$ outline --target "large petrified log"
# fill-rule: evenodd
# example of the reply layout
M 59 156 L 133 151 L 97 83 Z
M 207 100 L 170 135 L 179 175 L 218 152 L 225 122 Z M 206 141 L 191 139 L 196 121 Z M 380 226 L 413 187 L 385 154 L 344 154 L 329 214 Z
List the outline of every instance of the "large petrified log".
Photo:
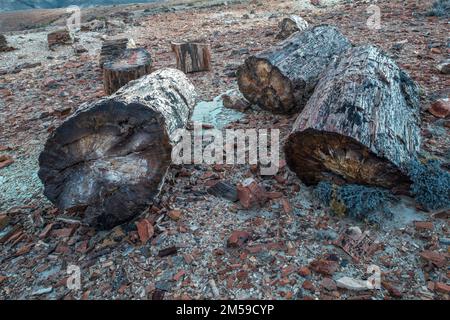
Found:
M 238 68 L 237 72 L 239 89 L 250 102 L 257 104 L 262 108 L 277 113 L 290 113 L 301 111 L 312 94 L 320 74 L 335 57 L 352 46 L 347 39 L 335 26 L 321 25 L 294 34 L 282 42 L 268 50 L 247 58 L 244 64 Z
M 293 129 L 285 145 L 286 160 L 290 168 L 308 185 L 317 183 L 322 180 L 330 180 L 336 183 L 352 183 L 372 185 L 403 190 L 409 187 L 410 182 L 405 173 L 404 165 L 417 156 L 420 144 L 418 87 L 405 72 L 398 67 L 395 62 L 374 46 L 361 46 L 349 50 L 329 66 L 321 78 L 310 100 L 294 124 Z
M 196 72 L 203 71 L 209 71 L 211 68 L 211 58 L 210 45 L 202 43 L 171 43 L 172 49 L 175 54 L 177 63 L 177 68 L 182 71 L 186 73 Z
M 152 60 L 149 52 L 143 48 L 138 48 L 134 49 L 127 49 L 118 57 L 114 58 L 103 65 L 103 76 L 104 90 L 107 95 L 109 95 L 115 92 L 129 82 L 137 79 L 151 72 Z
M 162 69 L 131 82 L 114 94 L 90 105 L 84 105 L 50 135 L 39 158 L 39 176 L 45 187 L 44 194 L 61 209 L 79 210 L 84 213 L 84 222 L 99 228 L 109 228 L 131 219 L 148 207 L 149 203 L 159 192 L 171 161 L 172 140 L 175 129 L 185 127 L 196 100 L 195 88 L 182 72 L 174 69 Z

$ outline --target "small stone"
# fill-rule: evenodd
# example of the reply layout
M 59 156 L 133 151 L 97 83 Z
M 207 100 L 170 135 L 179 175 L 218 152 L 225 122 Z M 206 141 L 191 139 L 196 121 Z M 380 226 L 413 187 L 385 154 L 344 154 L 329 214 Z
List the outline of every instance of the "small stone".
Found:
M 328 278 L 324 278 L 321 283 L 321 287 L 329 291 L 335 291 L 337 288 L 336 282 L 332 279 L 327 277 Z
M 450 72 L 450 59 L 448 60 L 446 60 L 437 65 L 437 67 L 436 67 L 441 73 L 445 74 L 449 74 Z
M 389 293 L 392 297 L 394 297 L 399 298 L 403 296 L 403 295 L 395 286 L 390 283 L 386 281 L 382 281 L 382 285 Z
M 430 221 L 415 221 L 414 224 L 416 230 L 433 230 L 433 223 Z
M 4 168 L 12 164 L 14 161 L 11 156 L 3 155 L 5 156 L 0 155 L 0 169 Z
M 138 222 L 136 222 L 136 226 L 137 226 L 139 238 L 142 244 L 146 244 L 149 239 L 153 237 L 154 233 L 154 229 L 152 223 L 147 219 L 143 219 Z
M 450 101 L 447 97 L 446 99 L 440 99 L 431 104 L 428 110 L 430 113 L 436 117 L 441 118 L 445 118 L 449 116 L 450 112 Z
M 315 290 L 315 288 L 312 282 L 308 280 L 305 280 L 302 285 L 302 288 L 309 291 L 314 292 Z
M 10 217 L 5 214 L 0 214 L 0 231 L 4 229 L 8 224 L 10 220 Z
M 311 261 L 310 267 L 312 270 L 320 274 L 325 275 L 330 275 L 334 274 L 337 270 L 339 266 L 339 264 L 335 261 L 327 260 L 323 259 L 319 259 L 312 262 Z
M 445 266 L 447 262 L 445 255 L 438 252 L 429 250 L 425 250 L 420 253 L 420 257 L 435 265 L 436 267 L 440 268 Z
M 309 268 L 305 266 L 301 267 L 298 271 L 298 274 L 303 277 L 307 277 L 311 275 L 311 272 Z
M 252 178 L 249 178 L 245 180 L 240 184 L 238 184 L 237 188 L 237 192 L 239 200 L 241 204 L 245 209 L 249 209 L 257 205 L 261 206 L 268 200 L 265 189 L 260 185 Z
M 170 210 L 167 215 L 172 219 L 172 220 L 177 221 L 181 218 L 182 214 L 181 210 Z
M 447 294 L 450 293 L 450 286 L 444 283 L 440 282 L 436 282 L 434 285 L 434 291 L 435 291 Z
M 230 248 L 237 248 L 241 247 L 249 240 L 250 236 L 250 235 L 248 232 L 244 231 L 234 231 L 227 241 L 227 246 Z
M 361 291 L 366 290 L 368 289 L 367 282 L 363 280 L 355 279 L 350 277 L 344 276 L 336 281 L 337 288 L 341 288 L 354 291 Z

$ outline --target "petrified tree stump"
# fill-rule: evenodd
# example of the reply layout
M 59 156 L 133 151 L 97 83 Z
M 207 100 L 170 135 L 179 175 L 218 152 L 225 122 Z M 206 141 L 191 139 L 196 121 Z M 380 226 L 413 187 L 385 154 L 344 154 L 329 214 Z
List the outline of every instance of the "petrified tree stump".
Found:
M 372 46 L 364 46 L 351 49 L 344 54 L 325 71 L 308 103 L 294 124 L 293 129 L 285 145 L 286 160 L 290 168 L 308 185 L 315 184 L 323 180 L 329 180 L 335 183 L 356 183 L 405 190 L 409 188 L 410 181 L 405 174 L 404 165 L 415 157 L 420 147 L 419 112 L 419 99 L 417 86 L 406 73 L 399 68 L 394 61 L 377 48 Z
M 308 22 L 302 18 L 298 16 L 294 15 L 290 15 L 292 16 L 287 17 L 280 21 L 279 25 L 278 25 L 280 30 L 276 38 L 279 39 L 283 40 L 287 38 L 293 34 L 293 33 L 306 30 L 308 27 Z
M 59 45 L 69 45 L 73 42 L 72 38 L 68 29 L 62 29 L 51 32 L 47 36 L 48 47 L 51 51 L 55 47 Z
M 103 80 L 105 93 L 109 95 L 115 92 L 130 81 L 137 79 L 151 72 L 152 60 L 149 52 L 142 48 L 137 48 L 135 49 L 127 49 L 119 56 L 105 63 L 103 67 Z
M 248 100 L 264 109 L 280 114 L 301 111 L 312 94 L 319 79 L 319 75 L 333 59 L 351 46 L 350 42 L 336 27 L 321 25 L 293 35 L 279 44 L 268 50 L 247 58 L 244 64 L 238 68 L 237 72 L 239 89 Z
M 127 46 L 130 40 L 127 38 L 121 38 L 117 39 L 113 39 L 105 40 L 102 45 L 101 49 L 99 62 L 100 68 L 103 68 L 104 63 L 108 61 L 112 60 L 119 56 L 123 54 L 123 53 L 127 48 Z
M 211 57 L 210 46 L 209 44 L 193 43 L 172 43 L 172 49 L 175 54 L 177 63 L 177 68 L 185 73 L 189 73 L 203 71 L 207 71 L 211 70 Z
M 172 138 L 176 129 L 185 127 L 196 100 L 195 88 L 182 72 L 174 69 L 162 69 L 129 83 L 115 94 L 95 103 L 82 106 L 79 111 L 68 118 L 49 137 L 39 158 L 39 176 L 45 187 L 44 194 L 62 210 L 70 209 L 82 212 L 86 223 L 99 228 L 110 228 L 131 219 L 148 207 L 149 203 L 159 192 L 171 161 Z
M 6 52 L 14 50 L 14 48 L 8 46 L 8 44 L 5 36 L 1 34 L 0 35 L 0 52 Z

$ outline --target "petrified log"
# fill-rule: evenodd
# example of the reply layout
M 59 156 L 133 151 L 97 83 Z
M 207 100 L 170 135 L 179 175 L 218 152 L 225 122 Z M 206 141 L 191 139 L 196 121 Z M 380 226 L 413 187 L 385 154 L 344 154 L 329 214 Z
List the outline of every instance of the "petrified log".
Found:
M 285 145 L 286 160 L 289 167 L 308 185 L 315 184 L 322 180 L 329 180 L 335 183 L 356 183 L 391 188 L 398 187 L 399 191 L 408 189 L 410 182 L 405 173 L 404 165 L 417 156 L 420 146 L 419 113 L 420 106 L 417 86 L 408 75 L 378 48 L 371 46 L 361 46 L 349 50 L 327 68 L 308 103 L 295 122 L 292 131 Z
M 322 25 L 308 29 L 303 32 L 295 33 L 287 39 L 270 49 L 248 58 L 243 65 L 239 67 L 237 72 L 239 89 L 248 100 L 264 109 L 277 113 L 290 113 L 301 111 L 312 94 L 320 74 L 333 59 L 351 46 L 350 41 L 334 26 Z
M 293 33 L 306 30 L 308 27 L 308 22 L 302 18 L 298 16 L 294 15 L 290 15 L 292 16 L 287 17 L 280 21 L 279 25 L 278 25 L 280 30 L 276 38 L 279 39 L 283 40 L 287 38 L 293 34 Z
M 107 62 L 103 65 L 103 80 L 105 93 L 109 95 L 115 92 L 129 82 L 137 79 L 151 72 L 152 60 L 149 52 L 142 48 L 137 48 L 135 49 L 127 49 L 119 56 Z
M 147 208 L 150 202 L 159 192 L 171 161 L 172 139 L 175 130 L 185 127 L 196 100 L 195 88 L 182 72 L 174 69 L 162 69 L 131 82 L 113 95 L 92 104 L 87 104 L 63 122 L 49 137 L 39 158 L 39 176 L 45 186 L 44 195 L 62 210 L 70 209 L 83 212 L 85 222 L 98 228 L 109 228 L 129 220 Z
M 186 73 L 196 72 L 203 71 L 209 71 L 211 68 L 211 57 L 210 46 L 209 44 L 195 43 L 171 43 L 172 49 L 175 54 L 177 63 L 177 68 L 181 70 Z
M 73 40 L 68 29 L 62 29 L 51 32 L 47 36 L 48 48 L 51 50 L 55 47 L 59 45 L 67 45 L 72 44 Z
M 113 59 L 123 54 L 123 53 L 127 48 L 128 44 L 131 40 L 127 38 L 120 38 L 118 39 L 113 39 L 105 40 L 102 45 L 101 49 L 99 62 L 100 68 L 103 68 L 104 63 Z
M 8 44 L 5 36 L 1 34 L 0 35 L 0 52 L 6 52 L 14 50 L 14 48 L 8 46 Z

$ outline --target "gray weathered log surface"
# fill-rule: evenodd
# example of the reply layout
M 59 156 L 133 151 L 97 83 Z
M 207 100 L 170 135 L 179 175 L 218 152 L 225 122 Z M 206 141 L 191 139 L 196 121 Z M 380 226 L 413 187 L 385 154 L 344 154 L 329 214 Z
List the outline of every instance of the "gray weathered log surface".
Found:
M 106 62 L 103 66 L 103 78 L 104 90 L 107 95 L 109 95 L 115 92 L 129 82 L 137 79 L 151 72 L 152 60 L 149 52 L 142 48 L 138 48 L 134 49 L 126 49 L 121 55 Z
M 210 45 L 201 43 L 171 43 L 172 49 L 175 54 L 177 63 L 177 68 L 182 71 L 186 73 L 198 72 L 203 71 L 207 71 L 211 70 L 211 58 Z
M 292 16 L 287 17 L 280 21 L 279 25 L 278 25 L 280 30 L 276 37 L 278 39 L 283 40 L 287 38 L 296 32 L 300 32 L 306 30 L 308 27 L 308 22 L 302 18 L 298 16 L 294 15 L 290 15 Z
M 420 106 L 417 86 L 408 75 L 378 48 L 371 46 L 364 46 L 351 49 L 330 65 L 321 78 L 312 97 L 294 124 L 293 129 L 285 145 L 286 160 L 290 168 L 307 184 L 315 184 L 323 180 L 329 180 L 339 183 L 354 183 L 372 185 L 403 190 L 409 187 L 410 182 L 404 173 L 404 164 L 416 157 L 420 147 L 419 110 Z
M 113 95 L 90 105 L 84 105 L 50 135 L 39 158 L 39 176 L 45 187 L 44 194 L 61 209 L 77 209 L 84 212 L 84 222 L 99 228 L 110 228 L 131 219 L 147 208 L 150 202 L 159 192 L 171 161 L 171 153 L 173 144 L 172 135 L 176 129 L 185 127 L 196 101 L 195 88 L 187 77 L 180 71 L 173 69 L 162 69 L 131 82 Z
M 292 113 L 301 111 L 312 94 L 320 74 L 333 59 L 351 46 L 350 42 L 336 27 L 325 25 L 320 25 L 292 35 L 292 36 L 268 50 L 247 58 L 244 64 L 240 66 L 237 72 L 239 89 L 249 101 L 258 105 L 262 108 L 277 113 Z

